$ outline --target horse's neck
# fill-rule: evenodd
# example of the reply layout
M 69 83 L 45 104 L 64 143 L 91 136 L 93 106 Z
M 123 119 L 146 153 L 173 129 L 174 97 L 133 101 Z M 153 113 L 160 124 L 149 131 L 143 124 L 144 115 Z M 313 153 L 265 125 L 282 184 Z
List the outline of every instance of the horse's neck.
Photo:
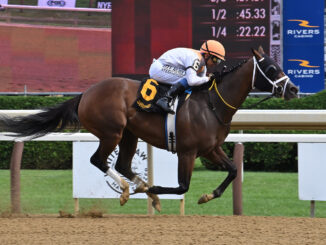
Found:
M 217 93 L 215 96 L 217 101 L 219 101 L 218 107 L 223 107 L 224 109 L 218 111 L 222 111 L 220 117 L 225 122 L 230 122 L 233 116 L 237 110 L 242 104 L 245 100 L 249 93 L 252 87 L 253 61 L 254 60 L 250 59 L 240 67 L 234 71 L 226 75 L 218 85 L 218 90 L 221 96 L 224 100 L 226 102 L 231 106 L 237 108 L 235 109 L 231 108 L 223 102 L 221 98 L 218 97 Z

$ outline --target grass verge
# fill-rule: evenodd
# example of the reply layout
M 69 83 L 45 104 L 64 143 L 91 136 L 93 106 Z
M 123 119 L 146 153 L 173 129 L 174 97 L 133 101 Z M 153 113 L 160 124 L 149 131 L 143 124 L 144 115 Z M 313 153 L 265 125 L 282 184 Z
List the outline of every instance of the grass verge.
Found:
M 244 172 L 243 195 L 243 215 L 268 216 L 284 216 L 309 217 L 310 213 L 310 201 L 302 201 L 298 199 L 298 181 L 296 173 L 276 173 L 254 172 Z M 23 213 L 40 214 L 53 214 L 57 213 L 61 210 L 73 214 L 74 204 L 72 197 L 72 170 L 21 170 L 21 204 Z M 230 186 L 225 192 L 221 198 L 213 200 L 205 204 L 198 205 L 197 202 L 201 195 L 205 193 L 209 193 L 219 185 L 226 176 L 226 172 L 220 172 L 210 171 L 199 168 L 193 174 L 190 189 L 185 198 L 185 213 L 189 215 L 232 215 L 233 210 L 232 203 L 232 187 Z M 80 199 L 80 206 L 81 212 L 86 212 L 89 210 L 99 210 L 104 213 L 113 214 L 147 214 L 147 200 L 142 200 L 130 199 L 125 206 L 120 207 L 118 199 Z M 10 174 L 9 170 L 0 170 L 0 212 L 8 212 L 10 209 Z M 179 214 L 179 200 L 161 200 L 162 204 L 162 210 L 161 214 Z M 316 202 L 316 217 L 326 217 L 326 202 Z

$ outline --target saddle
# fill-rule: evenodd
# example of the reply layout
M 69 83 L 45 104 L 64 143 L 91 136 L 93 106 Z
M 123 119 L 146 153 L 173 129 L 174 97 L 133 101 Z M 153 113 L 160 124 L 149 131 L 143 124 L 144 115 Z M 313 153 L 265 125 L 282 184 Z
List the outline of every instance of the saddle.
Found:
M 137 98 L 135 102 L 133 103 L 133 107 L 140 111 L 152 113 L 159 113 L 166 116 L 166 112 L 156 105 L 156 101 L 162 97 L 164 96 L 171 86 L 171 85 L 164 84 L 150 78 L 146 78 L 142 80 L 142 81 L 137 93 Z M 178 99 L 178 101 L 177 112 L 179 109 L 185 101 L 189 96 L 190 92 L 188 91 L 184 91 L 186 92 L 181 95 L 179 95 Z
M 177 113 L 174 115 L 167 113 L 155 104 L 157 100 L 164 96 L 171 86 L 172 85 L 163 84 L 153 79 L 147 78 L 142 81 L 137 93 L 137 100 L 133 103 L 133 107 L 140 111 L 152 113 L 158 113 L 162 114 L 165 118 L 165 131 L 166 149 L 174 154 L 176 151 L 176 119 Z M 173 103 L 173 109 L 177 112 L 182 105 L 189 96 L 192 91 L 185 91 L 183 94 L 178 96 Z

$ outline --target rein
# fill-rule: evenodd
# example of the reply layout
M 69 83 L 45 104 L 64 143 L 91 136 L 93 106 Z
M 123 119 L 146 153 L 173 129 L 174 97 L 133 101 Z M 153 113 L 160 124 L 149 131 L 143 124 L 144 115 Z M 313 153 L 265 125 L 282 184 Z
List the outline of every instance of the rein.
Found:
M 212 85 L 209 89 L 208 91 L 206 90 L 208 92 L 208 98 L 209 98 L 208 105 L 209 108 L 213 113 L 217 119 L 222 125 L 226 126 L 230 126 L 231 122 L 231 121 L 226 123 L 221 119 L 217 112 L 217 110 L 212 101 L 214 101 L 214 99 L 210 96 L 213 96 L 209 92 L 212 89 L 213 85 L 212 83 Z M 216 91 L 218 91 L 216 85 L 216 83 L 215 78 L 213 82 L 214 84 L 215 82 Z M 222 101 L 224 101 L 223 99 Z
M 255 107 L 263 102 L 268 100 L 272 98 L 274 95 L 275 94 L 272 94 L 264 98 L 250 106 L 244 109 L 251 109 Z
M 210 88 L 209 87 L 209 91 L 211 91 L 213 87 L 214 87 L 217 94 L 224 104 L 228 107 L 234 110 L 237 110 L 237 108 L 233 106 L 226 102 L 224 98 L 223 98 L 218 90 L 217 86 L 216 79 L 214 79 Z

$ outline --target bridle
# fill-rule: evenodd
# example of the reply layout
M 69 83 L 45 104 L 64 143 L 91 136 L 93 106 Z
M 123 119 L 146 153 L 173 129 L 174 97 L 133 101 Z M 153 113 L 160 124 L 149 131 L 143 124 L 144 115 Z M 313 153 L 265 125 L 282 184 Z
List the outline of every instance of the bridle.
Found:
M 284 98 L 285 93 L 287 85 L 290 80 L 290 78 L 286 75 L 274 81 L 273 82 L 270 78 L 269 79 L 265 73 L 261 68 L 259 64 L 260 63 L 264 61 L 265 57 L 262 57 L 258 62 L 255 56 L 253 56 L 253 64 L 254 62 L 252 81 L 252 89 L 256 88 L 255 87 L 256 77 L 257 70 L 272 86 L 272 91 L 271 95 L 263 99 L 248 108 L 251 108 L 271 98 L 276 95 L 282 96 Z M 216 79 L 214 79 L 209 89 L 210 91 L 214 87 L 215 90 L 218 96 L 225 105 L 229 108 L 235 110 L 237 110 L 237 108 L 228 103 L 222 96 L 217 87 L 217 84 Z M 284 86 L 280 86 L 277 84 L 285 80 L 285 82 Z
M 252 79 L 252 89 L 256 88 L 255 87 L 256 77 L 255 79 L 256 73 L 256 69 L 258 69 L 258 70 L 263 77 L 272 85 L 272 93 L 271 97 L 275 95 L 278 95 L 284 98 L 285 93 L 287 85 L 290 80 L 290 78 L 286 75 L 274 81 L 267 77 L 265 73 L 264 73 L 259 65 L 259 63 L 264 61 L 265 57 L 261 58 L 258 62 L 255 56 L 253 56 L 254 67 Z M 284 86 L 278 86 L 278 83 L 283 82 L 281 81 L 285 80 L 285 82 Z

